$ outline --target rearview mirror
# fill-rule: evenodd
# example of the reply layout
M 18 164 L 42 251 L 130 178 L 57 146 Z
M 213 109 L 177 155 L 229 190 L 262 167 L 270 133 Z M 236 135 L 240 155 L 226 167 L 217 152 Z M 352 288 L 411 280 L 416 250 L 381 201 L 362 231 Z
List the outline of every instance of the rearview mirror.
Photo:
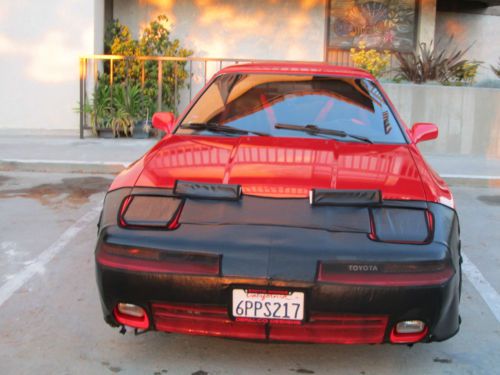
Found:
M 152 124 L 154 128 L 161 130 L 168 134 L 170 134 L 173 130 L 175 123 L 175 117 L 173 113 L 171 112 L 158 112 L 153 115 L 152 120 Z
M 435 139 L 438 137 L 438 127 L 433 123 L 415 123 L 411 130 L 411 135 L 415 143 L 418 143 L 424 141 Z

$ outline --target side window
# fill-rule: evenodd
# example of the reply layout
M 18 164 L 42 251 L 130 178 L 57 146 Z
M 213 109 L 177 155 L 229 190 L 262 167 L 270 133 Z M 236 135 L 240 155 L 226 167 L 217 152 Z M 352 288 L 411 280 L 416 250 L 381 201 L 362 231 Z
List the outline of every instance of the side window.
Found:
M 360 84 L 365 88 L 371 97 L 374 104 L 375 113 L 382 118 L 383 132 L 387 135 L 391 135 L 389 134 L 395 129 L 399 135 L 399 129 L 398 131 L 399 126 L 395 118 L 384 97 L 377 86 L 373 82 L 369 80 L 360 80 Z

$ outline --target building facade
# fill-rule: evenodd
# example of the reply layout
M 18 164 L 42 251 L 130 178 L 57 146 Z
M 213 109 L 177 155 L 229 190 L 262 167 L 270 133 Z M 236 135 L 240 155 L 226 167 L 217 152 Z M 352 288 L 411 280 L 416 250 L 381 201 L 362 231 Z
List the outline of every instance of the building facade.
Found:
M 399 51 L 413 51 L 420 42 L 429 43 L 434 40 L 444 40 L 453 35 L 457 46 L 464 48 L 471 46 L 465 58 L 484 61 L 478 75 L 478 83 L 483 86 L 494 86 L 499 83 L 488 65 L 497 63 L 500 56 L 500 44 L 497 37 L 500 32 L 500 0 L 473 1 L 463 0 L 259 0 L 252 1 L 236 0 L 49 0 L 34 3 L 21 0 L 4 2 L 0 6 L 0 64 L 3 80 L 0 90 L 0 128 L 11 129 L 78 129 L 78 116 L 74 111 L 78 101 L 78 57 L 83 54 L 102 53 L 105 25 L 113 19 L 118 19 L 130 28 L 134 36 L 138 36 L 149 21 L 162 13 L 168 17 L 173 37 L 180 39 L 184 46 L 194 51 L 195 56 L 231 58 L 324 61 L 345 65 L 351 64 L 348 49 L 362 41 L 370 47 Z

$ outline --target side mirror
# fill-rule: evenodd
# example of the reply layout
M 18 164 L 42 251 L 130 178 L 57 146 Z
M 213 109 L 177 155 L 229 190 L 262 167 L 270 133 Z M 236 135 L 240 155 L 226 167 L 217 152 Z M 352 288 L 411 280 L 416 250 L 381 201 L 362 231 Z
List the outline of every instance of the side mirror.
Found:
M 168 134 L 170 134 L 173 130 L 175 123 L 175 117 L 173 113 L 171 112 L 158 112 L 153 115 L 152 119 L 152 123 L 153 127 L 159 130 L 161 130 Z
M 411 135 L 415 144 L 424 141 L 435 139 L 438 137 L 438 127 L 433 123 L 415 123 L 411 129 Z

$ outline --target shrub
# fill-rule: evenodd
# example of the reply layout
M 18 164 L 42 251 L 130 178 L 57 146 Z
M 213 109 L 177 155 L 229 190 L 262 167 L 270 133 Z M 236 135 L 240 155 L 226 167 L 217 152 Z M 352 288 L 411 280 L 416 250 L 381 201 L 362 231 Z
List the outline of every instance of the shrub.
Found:
M 395 80 L 405 80 L 419 84 L 429 81 L 437 81 L 443 84 L 463 83 L 468 84 L 473 83 L 477 70 L 481 63 L 476 61 L 469 61 L 463 58 L 471 46 L 463 50 L 453 48 L 449 51 L 453 40 L 451 37 L 447 44 L 438 51 L 433 42 L 427 43 L 420 43 L 416 51 L 412 53 L 406 53 L 396 52 L 395 55 L 400 65 L 396 70 Z
M 475 78 L 477 74 L 481 62 L 475 61 L 469 61 L 471 62 L 465 61 L 462 65 L 458 66 L 454 73 L 446 83 L 458 85 L 471 85 L 475 82 Z
M 115 62 L 114 67 L 115 81 L 120 82 L 127 82 L 131 84 L 141 84 L 142 67 L 141 62 L 133 57 L 148 56 L 187 57 L 192 55 L 192 51 L 182 47 L 179 39 L 170 39 L 170 30 L 165 26 L 168 20 L 166 16 L 160 15 L 147 26 L 138 40 L 133 39 L 128 27 L 115 20 L 109 27 L 108 43 L 111 54 L 125 56 L 131 58 Z M 185 69 L 186 62 L 176 62 L 163 61 L 162 66 L 162 107 L 166 110 L 175 112 L 180 96 L 179 91 L 185 84 L 188 74 Z M 143 95 L 147 97 L 146 103 L 150 113 L 155 112 L 158 90 L 158 61 L 144 61 L 144 68 L 145 81 L 142 89 Z
M 153 21 L 144 30 L 138 44 L 139 55 L 144 56 L 164 56 L 187 57 L 191 56 L 193 51 L 183 48 L 178 39 L 170 40 L 170 31 L 164 26 L 168 20 L 166 16 L 160 15 L 157 19 Z M 184 87 L 188 74 L 185 69 L 186 62 L 176 62 L 164 61 L 162 65 L 162 106 L 170 111 L 175 112 L 180 96 L 180 88 Z M 150 98 L 150 112 L 154 112 L 158 89 L 157 85 L 158 69 L 158 64 L 154 61 L 148 61 L 144 64 L 146 79 L 144 86 L 144 92 L 146 96 Z
M 115 20 L 107 26 L 105 37 L 105 52 L 115 55 L 126 56 L 125 60 L 114 60 L 113 65 L 113 85 L 110 85 L 110 62 L 104 62 L 104 73 L 99 74 L 92 100 L 86 103 L 83 112 L 90 116 L 92 129 L 95 133 L 97 128 L 110 127 L 116 137 L 120 134 L 132 135 L 134 123 L 152 114 L 156 109 L 158 89 L 158 61 L 144 61 L 144 82 L 142 82 L 142 62 L 136 58 L 142 56 L 156 56 L 189 57 L 193 52 L 182 47 L 179 39 L 170 39 L 170 32 L 166 26 L 167 17 L 162 15 L 151 22 L 144 30 L 138 40 L 134 39 L 128 27 Z M 186 62 L 178 62 L 162 61 L 162 109 L 175 112 L 180 98 L 180 90 L 185 87 L 188 76 L 185 68 Z

